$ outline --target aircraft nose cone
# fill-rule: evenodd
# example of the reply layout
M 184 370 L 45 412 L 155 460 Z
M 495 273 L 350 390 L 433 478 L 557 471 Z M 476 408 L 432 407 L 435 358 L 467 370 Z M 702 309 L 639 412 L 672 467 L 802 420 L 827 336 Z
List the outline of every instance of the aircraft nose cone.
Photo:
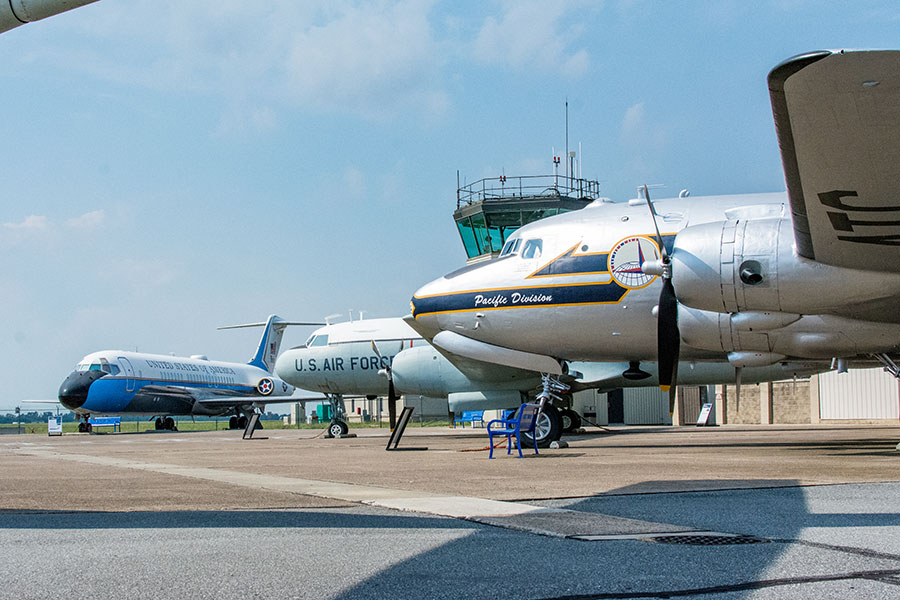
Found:
M 286 351 L 277 357 L 274 369 L 275 375 L 285 381 L 290 381 L 289 377 L 292 375 L 291 368 L 293 364 L 290 351 Z
M 90 386 L 96 380 L 107 374 L 101 371 L 74 371 L 64 380 L 59 389 L 58 398 L 61 404 L 66 408 L 70 410 L 74 410 L 83 406 L 87 399 Z

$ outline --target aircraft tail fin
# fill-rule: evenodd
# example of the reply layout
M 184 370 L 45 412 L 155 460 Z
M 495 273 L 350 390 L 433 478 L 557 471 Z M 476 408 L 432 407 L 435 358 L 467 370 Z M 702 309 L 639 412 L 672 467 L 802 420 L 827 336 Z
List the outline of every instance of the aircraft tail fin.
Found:
M 230 329 L 250 327 L 265 327 L 255 354 L 248 364 L 272 372 L 278 355 L 285 328 L 291 325 L 319 326 L 325 323 L 318 323 L 286 321 L 276 315 L 270 315 L 266 322 L 219 327 L 218 329 Z

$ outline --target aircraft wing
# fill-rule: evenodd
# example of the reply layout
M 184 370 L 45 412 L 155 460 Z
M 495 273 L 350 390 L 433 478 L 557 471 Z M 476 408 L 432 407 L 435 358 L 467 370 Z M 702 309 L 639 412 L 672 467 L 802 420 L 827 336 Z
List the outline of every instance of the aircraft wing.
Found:
M 767 78 L 792 215 L 796 245 L 800 255 L 819 262 L 841 267 L 894 272 L 900 271 L 900 193 L 896 190 L 900 176 L 900 84 L 900 51 L 821 51 L 792 57 L 774 68 Z
M 245 394 L 231 390 L 174 386 L 150 385 L 141 388 L 138 394 L 155 396 L 161 399 L 165 399 L 213 407 L 225 407 L 254 404 L 267 404 L 287 402 L 292 402 L 291 396 L 278 396 L 274 395 L 266 396 Z

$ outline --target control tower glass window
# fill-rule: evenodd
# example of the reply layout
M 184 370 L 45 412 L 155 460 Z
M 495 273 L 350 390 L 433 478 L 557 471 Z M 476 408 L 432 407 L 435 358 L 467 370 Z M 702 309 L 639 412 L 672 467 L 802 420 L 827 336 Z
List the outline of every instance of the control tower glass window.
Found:
M 466 217 L 456 222 L 468 257 L 471 258 L 480 254 L 480 249 L 474 233 L 472 225 L 469 217 Z
M 490 252 L 493 240 L 489 238 L 488 230 L 483 213 L 476 213 L 470 217 L 472 225 L 480 250 L 479 254 Z

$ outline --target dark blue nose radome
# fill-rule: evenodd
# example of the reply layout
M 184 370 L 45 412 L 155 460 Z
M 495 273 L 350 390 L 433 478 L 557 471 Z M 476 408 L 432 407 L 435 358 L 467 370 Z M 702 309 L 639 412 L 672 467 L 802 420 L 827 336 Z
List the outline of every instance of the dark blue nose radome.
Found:
M 70 410 L 74 410 L 83 406 L 87 399 L 90 386 L 96 380 L 106 375 L 104 371 L 74 371 L 66 378 L 59 388 L 58 397 L 61 404 L 66 408 Z

